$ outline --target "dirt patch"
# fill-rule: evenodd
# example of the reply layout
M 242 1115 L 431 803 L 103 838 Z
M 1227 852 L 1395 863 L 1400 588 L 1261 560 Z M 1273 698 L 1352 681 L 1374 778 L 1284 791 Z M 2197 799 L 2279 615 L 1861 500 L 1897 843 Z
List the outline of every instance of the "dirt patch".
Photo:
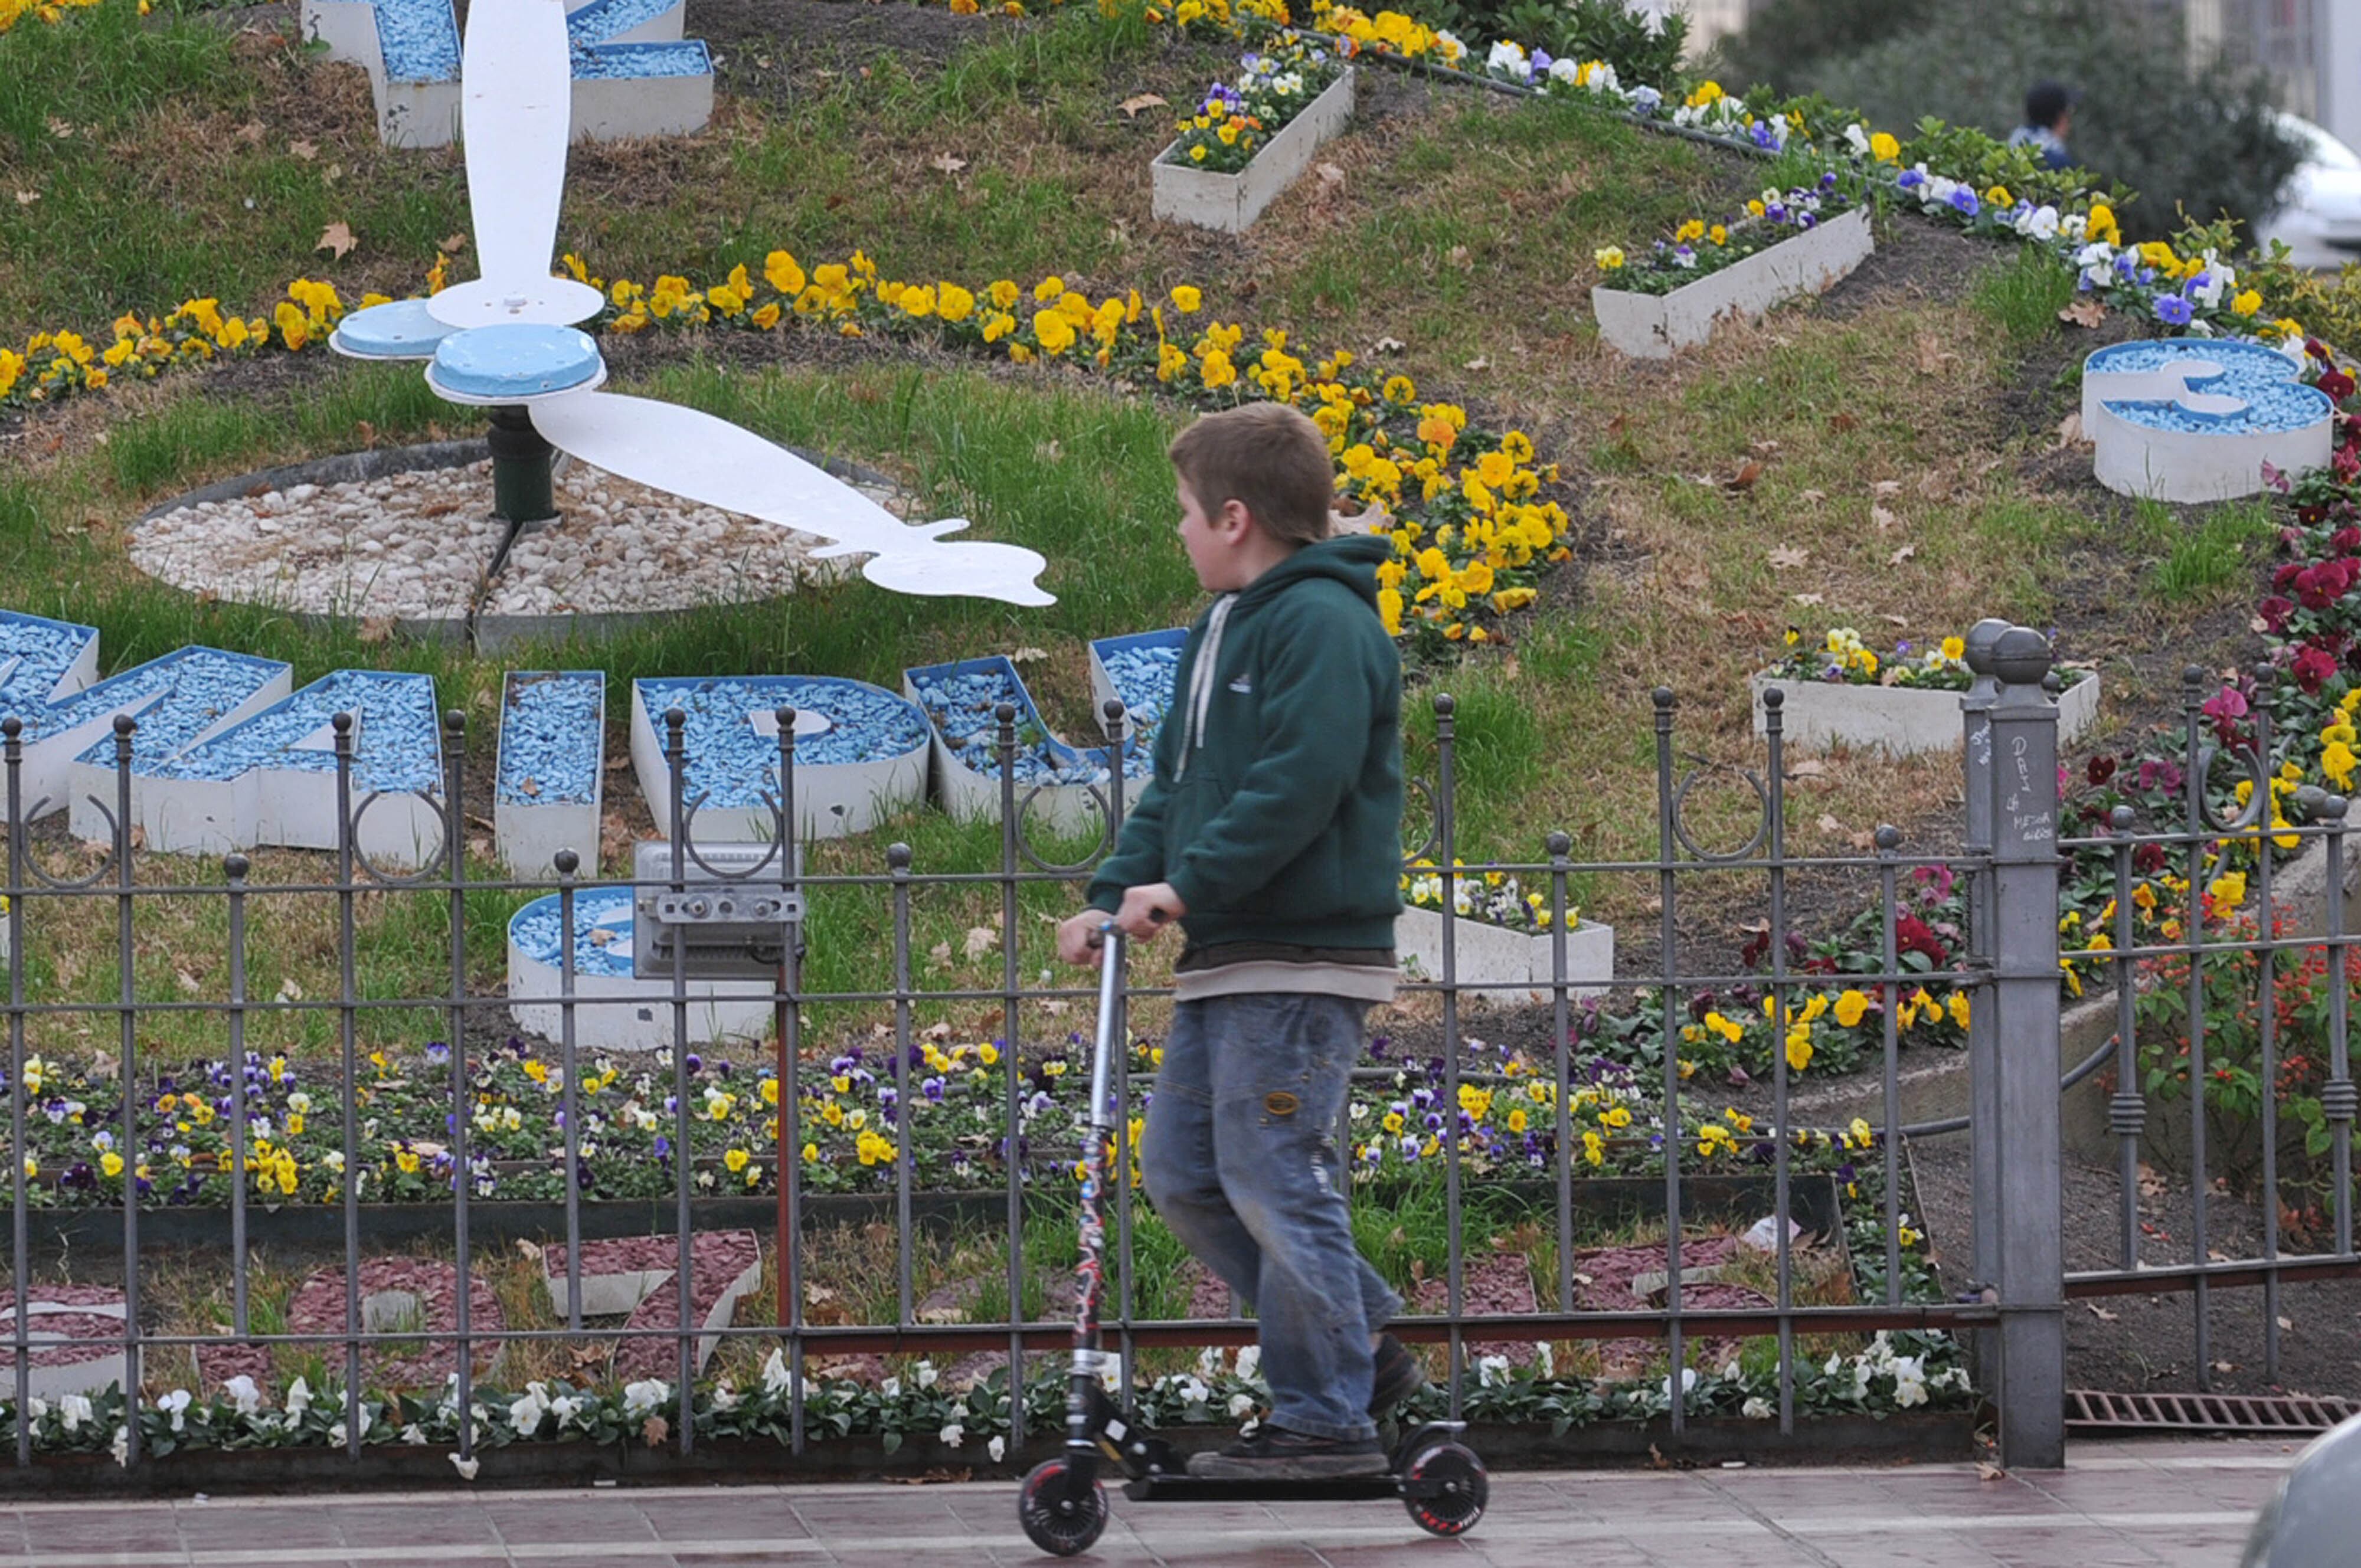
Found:
M 1861 265 L 1808 308 L 1828 320 L 1849 320 L 1871 309 L 1889 304 L 1957 300 L 1983 271 L 2014 262 L 2010 251 L 1935 221 L 1902 213 L 1885 217 L 1876 227 L 1876 248 Z
M 2210 1293 L 2208 1360 L 2213 1391 L 2261 1395 L 2287 1391 L 2323 1396 L 2361 1397 L 2361 1280 L 2285 1285 L 2279 1298 L 2280 1355 L 2276 1378 L 2265 1365 L 2266 1293 L 2259 1287 L 2214 1289 Z M 2155 1292 L 2070 1301 L 2066 1316 L 2070 1386 L 2123 1392 L 2193 1391 L 2198 1387 L 2194 1295 L 2187 1292 Z M 1912 1157 L 1927 1233 L 1952 1278 L 1971 1277 L 1969 1146 L 1963 1137 L 1948 1137 L 1917 1146 Z M 2064 1174 L 2065 1259 L 2069 1271 L 2112 1269 L 2121 1266 L 2121 1197 L 2115 1171 L 2069 1157 Z M 2194 1234 L 2190 1194 L 2178 1184 L 2139 1201 L 2141 1259 L 2151 1265 L 2190 1261 Z M 2206 1249 L 2226 1258 L 2261 1255 L 2262 1232 L 2260 1211 L 2250 1201 L 2217 1190 L 2208 1199 Z

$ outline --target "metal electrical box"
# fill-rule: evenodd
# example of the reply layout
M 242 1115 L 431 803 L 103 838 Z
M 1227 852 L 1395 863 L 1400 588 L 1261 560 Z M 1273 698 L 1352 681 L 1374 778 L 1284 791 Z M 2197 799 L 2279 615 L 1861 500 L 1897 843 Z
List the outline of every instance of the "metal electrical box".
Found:
M 794 850 L 794 870 L 783 876 L 775 843 L 699 844 L 693 859 L 684 855 L 680 886 L 675 887 L 672 845 L 664 841 L 644 841 L 635 846 L 633 974 L 638 979 L 668 980 L 674 977 L 675 951 L 682 956 L 686 979 L 775 981 L 783 965 L 800 951 L 804 903 L 803 894 L 781 884 L 801 877 L 800 850 Z

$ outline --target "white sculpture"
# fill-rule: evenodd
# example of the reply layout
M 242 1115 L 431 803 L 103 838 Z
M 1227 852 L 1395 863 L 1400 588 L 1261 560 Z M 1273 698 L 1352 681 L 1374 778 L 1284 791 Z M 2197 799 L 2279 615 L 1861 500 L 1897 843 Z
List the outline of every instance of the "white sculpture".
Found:
M 940 541 L 969 525 L 962 518 L 907 526 L 858 490 L 754 433 L 693 409 L 597 391 L 606 371 L 594 341 L 573 326 L 603 308 L 598 291 L 551 273 L 569 135 L 571 81 L 564 0 L 477 0 L 465 28 L 461 111 L 473 231 L 482 275 L 432 297 L 368 308 L 345 318 L 331 342 L 340 352 L 368 358 L 429 359 L 428 384 L 448 401 L 494 408 L 494 462 L 528 468 L 546 456 L 534 436 L 596 466 L 653 488 L 832 540 L 820 555 L 869 554 L 862 575 L 882 588 L 922 596 L 972 596 L 1034 607 L 1055 602 L 1036 582 L 1048 563 L 1035 551 L 1002 543 Z

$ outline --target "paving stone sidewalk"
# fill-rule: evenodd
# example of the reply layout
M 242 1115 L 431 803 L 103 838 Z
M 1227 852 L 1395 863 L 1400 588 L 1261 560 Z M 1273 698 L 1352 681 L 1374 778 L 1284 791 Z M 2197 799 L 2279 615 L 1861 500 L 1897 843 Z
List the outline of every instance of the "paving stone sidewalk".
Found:
M 2077 1444 L 2068 1470 L 1986 1479 L 1972 1466 L 1521 1474 L 1495 1477 L 1489 1513 L 1469 1537 L 1442 1541 L 1418 1533 L 1398 1505 L 1137 1505 L 1116 1497 L 1113 1523 L 1085 1563 L 1267 1565 L 1277 1568 L 1563 1568 L 1570 1563 L 1690 1567 L 1706 1561 L 1773 1568 L 2232 1568 L 2250 1519 L 2297 1450 L 2289 1442 L 2151 1442 Z M 0 1568 L 316 1568 L 401 1563 L 555 1568 L 912 1567 L 913 1563 L 1046 1564 L 1016 1527 L 1010 1483 L 517 1492 L 474 1491 L 110 1503 L 24 1504 L 0 1510 Z

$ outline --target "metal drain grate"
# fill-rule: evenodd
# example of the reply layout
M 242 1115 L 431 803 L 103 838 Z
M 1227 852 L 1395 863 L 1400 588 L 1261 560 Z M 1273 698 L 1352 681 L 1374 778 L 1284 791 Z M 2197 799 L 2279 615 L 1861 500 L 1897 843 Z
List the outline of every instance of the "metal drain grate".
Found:
M 2299 1435 L 2323 1431 L 2361 1410 L 2361 1403 L 2336 1398 L 2152 1393 L 2127 1394 L 2074 1388 L 2067 1394 L 2067 1427 L 2081 1432 L 2167 1431 Z

